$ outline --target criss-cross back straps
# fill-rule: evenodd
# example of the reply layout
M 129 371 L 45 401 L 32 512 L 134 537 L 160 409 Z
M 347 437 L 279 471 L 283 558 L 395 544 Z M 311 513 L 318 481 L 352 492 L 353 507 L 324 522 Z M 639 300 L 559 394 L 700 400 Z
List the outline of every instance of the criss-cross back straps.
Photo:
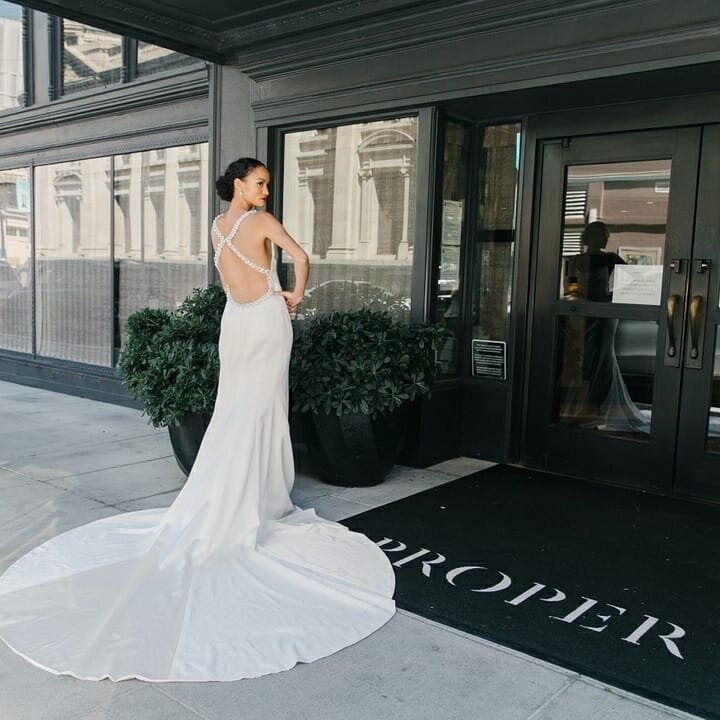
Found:
M 271 275 L 271 270 L 260 265 L 247 258 L 244 254 L 233 245 L 232 241 L 236 234 L 241 223 L 256 210 L 249 210 L 238 217 L 227 236 L 223 235 L 218 226 L 217 221 L 219 216 L 214 219 L 212 225 L 212 231 L 217 237 L 219 241 L 214 254 L 214 260 L 215 266 L 219 269 L 219 260 L 222 249 L 227 246 L 240 260 L 253 269 L 261 273 L 270 279 Z

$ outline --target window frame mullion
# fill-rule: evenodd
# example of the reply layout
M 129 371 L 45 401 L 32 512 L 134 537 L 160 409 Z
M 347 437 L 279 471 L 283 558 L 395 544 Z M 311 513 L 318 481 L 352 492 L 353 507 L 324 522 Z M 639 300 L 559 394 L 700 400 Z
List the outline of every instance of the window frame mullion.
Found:
M 138 76 L 138 42 L 136 39 L 122 36 L 122 56 L 121 79 L 121 83 L 133 82 Z

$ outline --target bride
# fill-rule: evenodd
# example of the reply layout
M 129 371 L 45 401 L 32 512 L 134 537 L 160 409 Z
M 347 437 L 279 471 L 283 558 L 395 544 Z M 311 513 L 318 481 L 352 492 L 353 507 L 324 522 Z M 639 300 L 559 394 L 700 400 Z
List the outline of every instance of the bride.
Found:
M 220 377 L 214 413 L 187 483 L 170 507 L 133 512 L 98 520 L 55 537 L 19 559 L 0 577 L 0 636 L 10 648 L 43 670 L 92 680 L 203 681 L 248 678 L 289 669 L 299 662 L 311 662 L 358 641 L 385 624 L 394 614 L 394 575 L 385 554 L 365 536 L 293 506 L 290 497 L 294 471 L 288 425 L 288 368 L 293 334 L 289 315 L 301 302 L 308 273 L 307 255 L 269 213 L 256 211 L 268 200 L 269 171 L 258 159 L 242 158 L 232 163 L 215 184 L 221 198 L 230 202 L 227 211 L 214 220 L 211 231 L 216 263 L 227 298 L 219 339 Z M 276 245 L 293 259 L 296 282 L 293 291 L 281 291 L 276 272 Z

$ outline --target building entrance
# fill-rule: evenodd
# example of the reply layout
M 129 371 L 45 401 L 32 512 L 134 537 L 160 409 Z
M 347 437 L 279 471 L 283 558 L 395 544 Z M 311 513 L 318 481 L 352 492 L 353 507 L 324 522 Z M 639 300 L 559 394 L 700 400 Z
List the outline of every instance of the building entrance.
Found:
M 718 500 L 720 494 L 720 228 L 720 125 L 545 140 L 538 145 L 539 177 L 534 241 L 536 252 L 532 330 L 523 445 L 524 462 L 558 472 L 662 492 Z

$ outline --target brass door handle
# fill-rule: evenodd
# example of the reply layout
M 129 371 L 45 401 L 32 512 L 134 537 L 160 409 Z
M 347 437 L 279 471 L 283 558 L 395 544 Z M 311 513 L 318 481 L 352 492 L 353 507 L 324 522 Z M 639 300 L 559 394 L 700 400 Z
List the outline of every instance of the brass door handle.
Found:
M 677 294 L 673 294 L 668 297 L 666 307 L 667 330 L 668 340 L 667 355 L 673 358 L 676 354 L 675 331 L 675 313 L 681 297 Z
M 690 338 L 691 342 L 690 353 L 690 357 L 695 360 L 698 356 L 698 340 L 699 336 L 698 319 L 703 300 L 703 296 L 699 295 L 694 295 L 691 301 L 689 308 L 690 330 Z

